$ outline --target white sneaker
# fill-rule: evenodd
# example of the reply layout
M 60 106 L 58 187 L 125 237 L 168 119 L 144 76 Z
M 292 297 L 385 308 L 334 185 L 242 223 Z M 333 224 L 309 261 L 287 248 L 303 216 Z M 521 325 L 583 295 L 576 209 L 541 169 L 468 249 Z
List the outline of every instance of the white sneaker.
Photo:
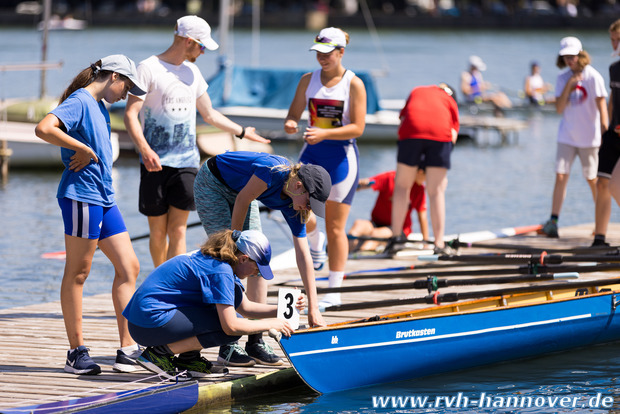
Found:
M 336 306 L 341 305 L 341 297 L 340 293 L 327 293 L 319 302 L 319 306 L 318 304 L 319 310 L 320 312 L 324 312 L 326 308 L 333 306 Z

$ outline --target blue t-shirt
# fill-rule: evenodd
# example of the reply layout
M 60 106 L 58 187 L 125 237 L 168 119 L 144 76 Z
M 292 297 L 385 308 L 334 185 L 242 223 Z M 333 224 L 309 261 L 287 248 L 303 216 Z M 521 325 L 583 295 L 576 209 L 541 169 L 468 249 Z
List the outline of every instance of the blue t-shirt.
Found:
M 297 211 L 292 206 L 292 201 L 290 197 L 286 196 L 282 199 L 283 188 L 288 178 L 290 171 L 291 162 L 285 158 L 280 156 L 257 152 L 237 151 L 230 151 L 216 156 L 216 163 L 222 177 L 230 188 L 238 192 L 242 190 L 254 174 L 269 186 L 257 199 L 270 209 L 280 210 L 295 237 L 306 237 L 306 225 L 301 221 Z
M 57 198 L 66 198 L 111 208 L 115 203 L 112 176 L 113 153 L 110 137 L 110 116 L 102 101 L 98 103 L 91 94 L 84 89 L 78 89 L 50 113 L 54 114 L 62 123 L 66 130 L 67 134 L 88 146 L 94 151 L 98 158 L 98 164 L 93 161 L 87 166 L 78 172 L 69 169 L 70 158 L 76 152 L 65 148 L 61 148 L 62 161 L 65 166 L 57 193 Z
M 240 280 L 234 275 L 232 267 L 227 263 L 202 254 L 199 250 L 177 256 L 167 261 L 155 269 L 144 281 L 136 291 L 123 312 L 126 319 L 135 325 L 146 328 L 154 328 L 163 326 L 173 317 L 179 307 L 192 307 L 213 306 L 217 304 L 230 305 L 236 308 L 240 305 L 242 299 L 240 295 L 235 296 L 235 285 L 238 285 L 238 291 L 243 292 Z

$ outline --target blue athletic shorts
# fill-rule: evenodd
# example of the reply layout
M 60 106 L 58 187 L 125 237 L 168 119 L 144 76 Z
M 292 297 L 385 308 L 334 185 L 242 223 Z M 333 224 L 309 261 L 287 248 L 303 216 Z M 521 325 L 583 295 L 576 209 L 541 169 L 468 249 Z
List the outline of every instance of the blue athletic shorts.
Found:
M 62 213 L 66 235 L 89 239 L 100 240 L 127 231 L 123 218 L 117 206 L 107 207 L 81 202 L 66 198 L 57 199 Z
M 450 169 L 451 165 L 450 160 L 450 156 L 453 146 L 453 142 L 443 142 L 426 139 L 406 139 L 398 141 L 398 149 L 397 162 L 410 166 L 415 167 L 422 164 L 426 167 L 438 167 Z

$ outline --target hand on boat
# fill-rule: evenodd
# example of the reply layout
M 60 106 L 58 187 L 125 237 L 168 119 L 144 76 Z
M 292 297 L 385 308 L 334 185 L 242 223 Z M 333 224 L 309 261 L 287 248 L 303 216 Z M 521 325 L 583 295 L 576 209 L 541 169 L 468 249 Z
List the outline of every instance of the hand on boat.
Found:
M 84 146 L 83 150 L 76 151 L 74 155 L 71 156 L 71 160 L 69 164 L 69 169 L 73 171 L 77 172 L 85 167 L 90 164 L 91 160 L 98 164 L 98 157 L 90 147 Z
M 272 141 L 261 136 L 256 133 L 255 127 L 245 127 L 245 131 L 244 138 L 245 138 L 252 141 L 263 143 L 267 143 L 267 144 L 271 142 Z
M 281 333 L 286 337 L 290 337 L 293 332 L 294 334 L 294 330 L 291 326 L 288 321 L 281 319 L 276 318 L 274 319 L 270 319 L 272 327 L 269 329 L 270 333 L 272 329 L 277 331 Z

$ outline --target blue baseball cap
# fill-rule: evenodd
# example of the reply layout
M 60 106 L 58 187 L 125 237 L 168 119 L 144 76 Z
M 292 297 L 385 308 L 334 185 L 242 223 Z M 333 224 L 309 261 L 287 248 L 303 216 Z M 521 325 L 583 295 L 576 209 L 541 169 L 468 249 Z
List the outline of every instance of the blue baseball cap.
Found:
M 262 277 L 267 280 L 273 279 L 274 275 L 269 265 L 271 257 L 271 247 L 267 238 L 262 232 L 255 230 L 247 230 L 242 232 L 238 231 L 233 231 L 233 238 L 236 242 L 237 247 L 240 251 L 248 256 L 257 263 L 259 271 Z

